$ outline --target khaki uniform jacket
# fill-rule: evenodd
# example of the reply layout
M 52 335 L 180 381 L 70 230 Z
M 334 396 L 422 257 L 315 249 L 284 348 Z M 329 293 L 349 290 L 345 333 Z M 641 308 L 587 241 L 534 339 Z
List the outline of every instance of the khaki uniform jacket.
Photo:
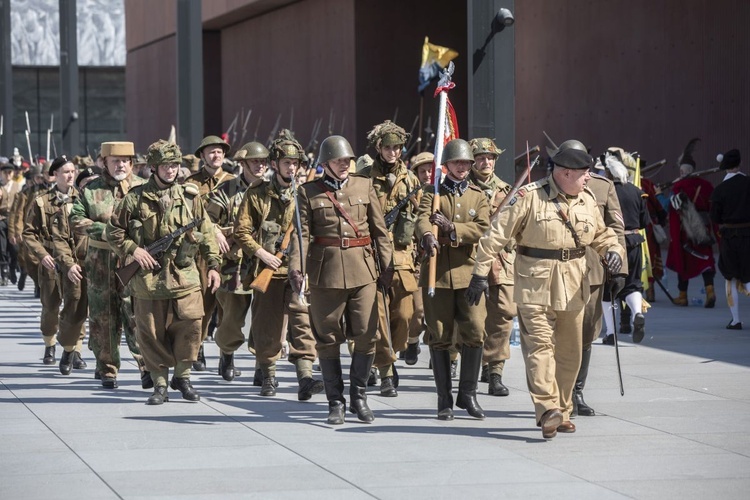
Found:
M 105 232 L 105 236 L 111 247 L 126 264 L 137 247 L 146 247 L 196 218 L 203 218 L 202 223 L 195 229 L 177 238 L 158 260 L 161 268 L 153 272 L 140 268 L 128 284 L 133 297 L 144 300 L 154 300 L 180 298 L 202 288 L 195 258 L 198 252 L 206 259 L 209 269 L 219 270 L 220 258 L 214 232 L 214 226 L 206 214 L 197 187 L 191 184 L 176 184 L 163 188 L 158 185 L 154 175 L 147 183 L 130 190 L 115 210 Z
M 205 167 L 203 167 L 197 172 L 186 179 L 186 183 L 191 183 L 198 187 L 202 199 L 205 203 L 208 199 L 208 195 L 218 187 L 222 183 L 232 179 L 236 176 L 227 172 L 220 168 L 216 171 L 214 175 L 209 174 Z
M 625 248 L 624 227 L 624 221 L 619 200 L 617 196 L 613 181 L 610 180 L 598 174 L 592 173 L 587 186 L 595 196 L 598 208 L 606 226 L 612 228 L 615 232 L 621 245 Z M 589 270 L 588 276 L 590 285 L 594 286 L 603 284 L 605 275 L 603 266 L 601 264 L 599 255 L 589 246 L 586 253 L 586 257 Z M 624 259 L 621 274 L 628 274 L 628 266 L 627 259 Z
M 7 184 L 0 187 L 0 221 L 9 217 L 15 198 L 21 191 L 23 187 L 21 184 L 13 180 L 12 180 Z
M 606 227 L 598 208 L 593 193 L 587 188 L 577 196 L 570 198 L 560 192 L 551 175 L 546 179 L 523 186 L 509 204 L 492 223 L 490 231 L 480 240 L 474 274 L 485 277 L 489 272 L 495 255 L 514 236 L 518 245 L 540 249 L 556 250 L 577 247 L 571 232 L 565 225 L 552 200 L 556 198 L 573 225 L 582 246 L 592 246 L 599 256 L 614 250 L 625 261 L 625 249 L 620 245 L 613 229 Z M 586 258 L 578 258 L 565 261 L 530 257 L 518 253 L 516 257 L 514 299 L 515 303 L 547 306 L 559 311 L 582 308 L 589 299 L 590 289 Z
M 73 186 L 65 196 L 54 186 L 38 196 L 34 200 L 25 223 L 23 235 L 24 240 L 29 250 L 40 261 L 48 255 L 52 256 L 58 264 L 72 259 L 72 249 L 67 245 L 54 246 L 53 237 L 55 233 L 68 233 L 68 224 L 65 219 L 72 203 L 78 198 L 78 192 Z
M 320 245 L 313 242 L 314 237 L 340 238 L 357 238 L 356 234 L 325 193 L 330 190 L 355 223 L 361 237 L 370 236 L 376 246 L 381 269 L 386 269 L 392 262 L 392 246 L 379 203 L 370 178 L 351 174 L 342 188 L 335 192 L 320 179 L 303 184 L 299 189 L 298 199 L 300 215 L 302 248 L 298 248 L 298 238 L 293 236 L 289 267 L 293 269 L 300 269 L 301 257 L 305 257 L 305 268 L 310 288 L 352 289 L 373 283 L 378 277 L 372 245 L 344 248 Z
M 489 227 L 489 204 L 485 195 L 478 187 L 470 184 L 462 196 L 453 195 L 441 186 L 440 191 L 440 212 L 455 224 L 456 241 L 451 245 L 442 245 L 437 256 L 436 288 L 448 288 L 456 290 L 468 287 L 475 262 L 476 244 Z M 425 234 L 432 231 L 432 224 L 428 221 L 431 214 L 434 195 L 434 185 L 425 186 L 419 209 L 416 232 L 419 242 Z M 428 275 L 429 255 L 423 260 L 420 275 L 420 286 L 428 287 Z
M 514 281 L 515 240 L 511 240 L 502 250 L 493 263 L 492 268 L 488 276 L 490 285 L 513 285 Z M 487 181 L 481 181 L 472 170 L 469 176 L 469 182 L 475 185 L 483 191 L 487 197 L 490 207 L 490 216 L 494 215 L 500 205 L 508 194 L 512 189 L 511 185 L 503 181 L 497 176 L 493 174 Z
M 25 222 L 31 204 L 36 196 L 49 189 L 49 185 L 43 184 L 26 184 L 22 190 L 15 197 L 11 209 L 8 224 L 8 234 L 9 238 L 14 237 L 17 239 L 22 239 L 22 235 L 24 230 Z
M 69 222 L 69 218 L 73 205 L 80 196 L 80 193 L 75 188 L 71 188 L 67 201 L 63 204 L 57 221 L 57 225 L 53 231 L 52 236 L 54 255 L 55 259 L 59 265 L 63 274 L 67 276 L 68 271 L 76 264 L 82 265 L 82 263 L 85 258 L 85 248 L 81 249 L 81 241 L 87 237 L 76 236 L 72 230 Z
M 391 170 L 386 170 L 379 156 L 374 161 L 373 165 L 362 170 L 357 174 L 369 177 L 373 180 L 373 185 L 384 216 L 388 213 L 404 198 L 419 185 L 419 181 L 413 173 L 407 169 L 406 164 L 399 159 Z M 394 248 L 393 255 L 393 266 L 395 270 L 405 270 L 414 271 L 414 245 L 413 240 L 408 246 L 396 245 L 391 232 L 391 240 Z M 402 209 L 401 213 L 408 217 L 417 212 L 416 208 L 413 203 L 409 203 Z M 388 174 L 392 174 L 393 186 L 388 180 Z M 397 220 L 394 226 L 398 224 Z M 388 229 L 392 231 L 393 227 Z
M 234 224 L 234 237 L 235 241 L 247 256 L 254 259 L 252 274 L 247 281 L 252 281 L 263 268 L 262 260 L 253 257 L 261 247 L 274 255 L 278 250 L 278 246 L 285 233 L 293 221 L 295 210 L 294 199 L 291 187 L 284 188 L 279 185 L 276 174 L 271 180 L 249 189 L 246 193 L 240 205 Z M 282 259 L 282 264 L 274 273 L 273 279 L 286 279 L 288 275 L 288 259 L 285 255 Z

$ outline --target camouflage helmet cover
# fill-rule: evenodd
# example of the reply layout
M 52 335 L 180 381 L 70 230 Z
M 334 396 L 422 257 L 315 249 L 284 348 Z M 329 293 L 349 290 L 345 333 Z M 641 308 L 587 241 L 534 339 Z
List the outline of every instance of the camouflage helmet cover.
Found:
M 241 161 L 251 159 L 268 159 L 270 154 L 267 148 L 262 144 L 258 142 L 249 142 L 244 145 L 236 152 L 232 158 L 235 161 Z
M 473 156 L 475 157 L 479 155 L 486 154 L 492 155 L 496 158 L 506 150 L 499 149 L 491 138 L 475 138 L 471 140 L 470 139 L 469 143 L 472 149 Z
M 351 159 L 356 157 L 348 141 L 344 137 L 336 135 L 328 137 L 321 143 L 319 157 L 319 163 L 323 164 L 335 159 L 343 158 L 347 158 Z
M 462 139 L 454 139 L 446 144 L 442 154 L 441 163 L 443 165 L 450 161 L 469 161 L 474 164 L 474 156 L 472 150 L 472 148 L 469 143 Z
M 200 156 L 203 149 L 210 146 L 217 146 L 221 147 L 225 154 L 229 151 L 230 145 L 225 141 L 221 138 L 215 135 L 209 135 L 204 138 L 201 143 L 198 147 L 195 152 L 195 156 Z
M 155 166 L 169 164 L 180 164 L 182 161 L 182 154 L 178 145 L 164 140 L 159 140 L 149 146 L 146 159 L 148 165 Z
M 293 139 L 289 139 L 279 138 L 272 142 L 270 156 L 272 161 L 278 161 L 284 158 L 301 159 L 305 154 L 303 148 L 299 142 Z
M 386 121 L 375 126 L 367 135 L 368 144 L 376 149 L 382 146 L 386 146 L 405 145 L 410 136 L 403 128 L 388 120 Z

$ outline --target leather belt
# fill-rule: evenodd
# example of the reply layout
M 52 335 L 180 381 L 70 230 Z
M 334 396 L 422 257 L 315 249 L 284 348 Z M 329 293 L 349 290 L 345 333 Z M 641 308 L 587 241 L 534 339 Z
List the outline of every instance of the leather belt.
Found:
M 447 237 L 438 237 L 437 239 L 439 244 L 443 246 L 449 246 L 454 247 L 454 248 L 459 246 L 458 241 L 459 240 L 451 240 L 451 238 Z
M 566 261 L 583 257 L 585 255 L 586 251 L 585 247 L 568 248 L 558 249 L 542 249 L 523 246 L 519 245 L 516 250 L 519 254 L 535 258 L 546 259 L 554 259 L 562 261 Z
M 338 247 L 344 249 L 354 247 L 361 247 L 370 245 L 372 241 L 369 235 L 359 238 L 339 238 L 315 236 L 312 243 L 328 247 Z
M 640 234 L 640 229 L 633 229 L 631 230 L 625 230 L 623 234 L 625 235 L 629 235 Z
M 88 246 L 99 249 L 108 250 L 112 250 L 110 246 L 107 242 L 96 240 L 89 238 L 88 245 Z

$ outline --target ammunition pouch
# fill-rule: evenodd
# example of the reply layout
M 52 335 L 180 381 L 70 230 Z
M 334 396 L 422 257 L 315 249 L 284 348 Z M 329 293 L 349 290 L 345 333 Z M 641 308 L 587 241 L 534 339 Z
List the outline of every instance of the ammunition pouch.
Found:
M 277 242 L 281 233 L 281 226 L 277 223 L 270 220 L 265 220 L 261 225 L 260 230 L 261 228 L 262 241 L 259 242 L 263 248 L 265 250 L 273 254 L 277 252 Z
M 192 239 L 186 235 L 182 240 L 177 250 L 174 260 L 175 265 L 179 268 L 184 269 L 195 263 L 195 258 L 199 249 L 199 245 L 203 240 L 204 237 L 202 233 L 197 231 L 193 231 Z
M 393 232 L 393 240 L 395 244 L 404 247 L 410 245 L 413 240 L 417 218 L 416 214 L 409 210 L 400 213 L 395 225 Z

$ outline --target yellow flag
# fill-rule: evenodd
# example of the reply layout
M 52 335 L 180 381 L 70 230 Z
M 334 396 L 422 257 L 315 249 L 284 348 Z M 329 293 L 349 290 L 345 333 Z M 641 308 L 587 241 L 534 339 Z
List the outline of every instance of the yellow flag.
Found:
M 421 66 L 424 67 L 430 65 L 436 61 L 441 68 L 445 68 L 451 60 L 455 59 L 459 55 L 457 51 L 449 48 L 429 43 L 429 38 L 425 36 L 422 52 L 422 62 Z

